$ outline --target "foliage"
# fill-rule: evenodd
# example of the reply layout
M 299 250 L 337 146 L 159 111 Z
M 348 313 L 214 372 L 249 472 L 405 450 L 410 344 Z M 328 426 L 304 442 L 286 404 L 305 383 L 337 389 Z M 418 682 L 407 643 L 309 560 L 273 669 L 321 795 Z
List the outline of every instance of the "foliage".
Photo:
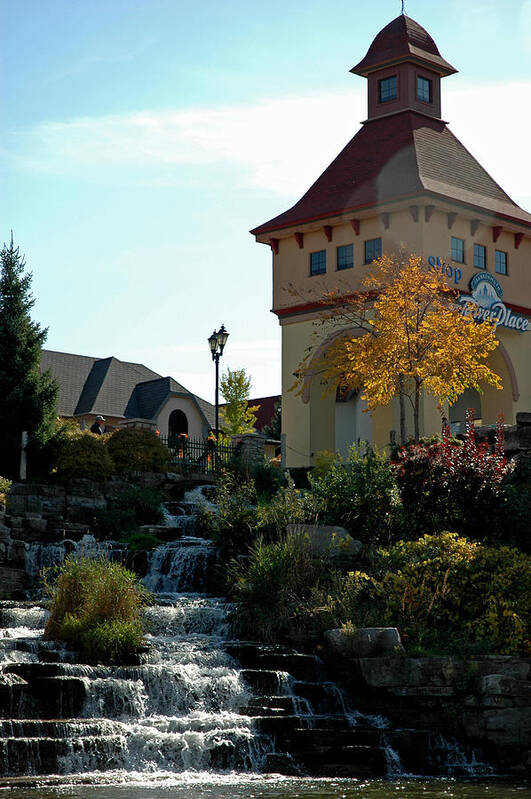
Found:
M 502 483 L 502 492 L 501 501 L 498 505 L 493 524 L 499 540 L 512 546 L 516 546 L 526 552 L 531 554 L 531 538 L 529 532 L 529 521 L 531 517 L 531 453 L 520 455 L 514 465 L 514 469 L 505 476 Z
M 256 527 L 256 493 L 253 481 L 234 470 L 222 470 L 216 489 L 215 503 L 218 507 L 217 512 L 205 510 L 199 513 L 196 522 L 196 530 L 198 534 L 206 535 L 221 547 L 224 557 L 245 552 L 254 539 Z
M 131 485 L 126 487 L 115 497 L 109 500 L 106 508 L 95 511 L 92 523 L 94 534 L 101 539 L 123 539 L 123 534 L 135 530 L 142 525 L 155 525 L 163 523 L 162 500 L 161 494 L 155 488 Z
M 387 625 L 398 626 L 409 647 L 437 652 L 460 651 L 487 651 L 505 654 L 524 652 L 529 648 L 531 612 L 531 558 L 515 549 L 487 547 L 452 533 L 447 532 L 410 542 L 400 541 L 388 550 L 380 550 L 379 571 L 373 576 L 353 572 L 342 580 L 331 595 L 328 606 L 335 624 L 340 624 L 350 620 L 356 624 Z
M 269 424 L 264 426 L 261 433 L 269 438 L 279 441 L 281 437 L 281 402 L 279 401 L 275 403 L 271 420 Z
M 321 506 L 312 493 L 296 489 L 293 480 L 289 477 L 287 486 L 280 489 L 270 501 L 260 503 L 257 510 L 257 526 L 263 538 L 267 540 L 279 539 L 285 534 L 288 524 L 302 524 L 307 523 L 316 524 Z
M 133 555 L 139 552 L 153 550 L 163 543 L 158 537 L 150 533 L 138 532 L 133 532 L 122 536 L 121 540 L 128 545 L 128 555 Z
M 260 406 L 249 406 L 248 402 L 251 385 L 251 378 L 247 376 L 244 369 L 234 370 L 229 369 L 221 378 L 220 385 L 221 391 L 226 403 L 224 407 L 220 409 L 220 425 L 224 434 L 228 436 L 254 432 L 256 419 L 256 412 Z
M 328 468 L 320 470 L 316 477 L 310 475 L 311 492 L 320 510 L 320 522 L 327 524 L 337 524 L 345 527 L 358 539 L 373 544 L 389 542 L 393 537 L 401 518 L 401 503 L 397 487 L 385 456 L 370 448 L 362 449 L 352 446 L 348 458 L 344 461 L 339 457 L 329 462 Z
M 41 445 L 47 441 L 56 413 L 57 385 L 48 372 L 39 373 L 42 346 L 48 332 L 31 319 L 30 312 L 34 304 L 30 291 L 32 277 L 31 273 L 24 274 L 25 262 L 11 239 L 9 246 L 5 245 L 0 253 L 0 473 L 13 477 L 18 476 L 22 431 L 28 431 L 30 442 Z
M 0 502 L 5 504 L 6 500 L 6 496 L 13 482 L 7 478 L 0 476 Z
M 254 483 L 257 496 L 261 501 L 268 501 L 274 497 L 279 489 L 285 484 L 285 478 L 283 474 L 277 467 L 273 466 L 268 462 L 265 461 L 254 464 L 250 470 L 250 476 Z
M 313 478 L 322 478 L 335 466 L 341 463 L 342 461 L 341 455 L 335 451 L 322 450 L 316 453 L 314 459 L 314 466 L 311 473 Z
M 68 431 L 58 439 L 56 454 L 56 476 L 62 481 L 79 478 L 84 478 L 99 481 L 105 480 L 114 470 L 114 465 L 107 448 L 105 438 L 88 432 L 83 432 L 78 429 Z
M 481 383 L 487 383 L 501 389 L 501 380 L 484 362 L 498 344 L 493 323 L 485 322 L 478 324 L 456 307 L 454 290 L 448 286 L 440 272 L 431 269 L 417 256 L 402 252 L 394 257 L 385 255 L 373 264 L 374 268 L 363 281 L 367 292 L 349 297 L 341 296 L 334 292 L 327 293 L 322 300 L 324 311 L 320 323 L 337 331 L 339 325 L 346 328 L 346 334 L 337 336 L 324 355 L 312 361 L 312 347 L 299 367 L 299 386 L 309 376 L 319 375 L 329 391 L 344 386 L 361 389 L 369 410 L 388 404 L 397 394 L 403 400 L 408 397 L 414 410 L 415 440 L 419 441 L 419 415 L 421 390 L 435 397 L 440 405 L 445 402 L 453 403 L 468 388 L 479 390 Z M 401 412 L 401 442 L 406 442 L 405 415 Z
M 236 605 L 235 618 L 242 634 L 268 641 L 275 641 L 296 629 L 300 630 L 307 626 L 314 627 L 314 611 L 330 578 L 329 565 L 325 559 L 312 556 L 307 539 L 304 535 L 285 535 L 278 541 L 269 544 L 260 539 L 253 545 L 248 562 L 234 561 L 230 573 Z
M 472 416 L 468 411 L 466 439 L 463 443 L 451 439 L 448 427 L 444 432 L 442 440 L 437 438 L 430 443 L 413 444 L 400 448 L 393 465 L 401 496 L 408 528 L 408 537 L 416 537 L 424 532 L 436 532 L 446 529 L 459 529 L 461 534 L 485 540 L 497 532 L 493 527 L 497 510 L 502 503 L 502 482 L 512 469 L 502 454 L 501 418 L 498 427 L 498 438 L 495 452 L 491 454 L 486 443 L 477 443 Z
M 54 580 L 45 579 L 46 592 L 49 600 L 50 614 L 44 633 L 46 638 L 62 640 L 78 650 L 90 662 L 117 663 L 137 651 L 143 642 L 141 610 L 149 599 L 149 594 L 138 581 L 136 575 L 117 563 L 99 559 L 82 558 L 78 559 L 68 555 Z
M 144 429 L 124 428 L 115 432 L 109 437 L 107 446 L 118 473 L 131 470 L 162 472 L 166 470 L 170 457 L 169 451 L 162 443 L 153 431 Z

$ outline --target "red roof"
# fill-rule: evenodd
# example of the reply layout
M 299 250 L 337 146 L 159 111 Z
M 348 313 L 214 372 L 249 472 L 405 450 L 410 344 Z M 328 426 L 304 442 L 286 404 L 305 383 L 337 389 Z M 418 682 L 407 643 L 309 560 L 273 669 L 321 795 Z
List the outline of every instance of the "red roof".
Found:
M 248 406 L 254 406 L 258 405 L 259 409 L 256 413 L 256 420 L 255 429 L 260 432 L 266 425 L 270 425 L 272 420 L 275 407 L 277 403 L 280 403 L 281 399 L 280 395 L 252 399 L 248 400 Z
M 383 65 L 411 59 L 423 61 L 441 75 L 454 74 L 457 70 L 442 57 L 434 41 L 427 31 L 415 21 L 405 15 L 400 15 L 379 32 L 372 43 L 364 59 L 349 71 L 364 76 Z
M 427 193 L 489 211 L 494 215 L 531 226 L 531 215 L 522 209 L 511 199 L 453 134 L 444 122 L 412 111 L 407 110 L 394 115 L 372 119 L 366 123 L 299 201 L 290 209 L 250 231 L 255 235 L 278 230 L 307 222 L 375 206 L 388 202 Z

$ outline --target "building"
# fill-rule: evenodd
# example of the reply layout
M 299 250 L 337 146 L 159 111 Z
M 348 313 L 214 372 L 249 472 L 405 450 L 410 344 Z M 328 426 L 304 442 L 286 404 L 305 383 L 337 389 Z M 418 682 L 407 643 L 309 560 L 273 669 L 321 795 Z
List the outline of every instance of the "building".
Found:
M 215 422 L 215 411 L 214 406 L 190 392 L 171 377 L 163 377 L 141 364 L 120 361 L 116 357 L 100 358 L 43 350 L 41 361 L 41 371 L 49 370 L 59 385 L 58 404 L 59 415 L 64 418 L 77 420 L 83 429 L 89 429 L 99 414 L 106 418 L 106 426 L 111 429 L 126 426 L 147 427 L 158 431 L 164 436 L 186 433 L 192 438 L 205 438 Z
M 290 391 L 297 369 L 313 339 L 319 308 L 315 299 L 328 289 L 351 293 L 361 288 L 361 281 L 374 259 L 401 246 L 424 257 L 433 269 L 442 269 L 463 295 L 477 303 L 479 313 L 496 316 L 499 345 L 488 363 L 502 378 L 503 392 L 487 387 L 482 395 L 469 391 L 448 411 L 454 426 L 463 420 L 466 408 L 473 406 L 483 424 L 493 424 L 501 411 L 508 423 L 514 423 L 516 412 L 528 410 L 531 402 L 529 359 L 531 300 L 531 215 L 517 206 L 453 134 L 441 115 L 441 81 L 457 70 L 442 57 L 432 37 L 417 22 L 401 14 L 377 35 L 364 58 L 350 71 L 368 80 L 368 117 L 356 135 L 304 195 L 293 207 L 251 231 L 258 241 L 271 246 L 273 261 L 273 309 L 282 328 L 282 425 L 287 466 L 311 465 L 314 454 L 322 449 L 344 451 L 352 441 L 369 440 L 381 447 L 389 443 L 390 431 L 399 429 L 398 401 L 366 414 L 358 392 L 323 396 L 318 380 L 307 378 L 301 397 Z M 421 436 L 441 431 L 441 417 L 433 400 L 422 397 Z M 330 340 L 322 340 L 317 355 L 324 353 Z

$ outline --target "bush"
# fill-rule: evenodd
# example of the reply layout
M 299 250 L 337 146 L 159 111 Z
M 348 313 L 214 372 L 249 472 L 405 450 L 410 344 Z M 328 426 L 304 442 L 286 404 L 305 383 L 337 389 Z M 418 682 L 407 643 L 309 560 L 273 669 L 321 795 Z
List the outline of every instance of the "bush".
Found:
M 312 556 L 307 539 L 304 535 L 285 535 L 277 542 L 267 543 L 260 539 L 252 546 L 248 563 L 233 562 L 229 574 L 232 580 L 236 606 L 235 617 L 241 634 L 267 641 L 274 641 L 293 632 L 314 626 L 314 608 L 322 601 L 322 592 L 330 580 L 329 564 L 326 558 L 317 558 Z
M 223 470 L 218 481 L 215 498 L 218 510 L 214 512 L 205 510 L 199 513 L 196 523 L 196 533 L 206 535 L 220 546 L 224 558 L 245 552 L 252 543 L 256 534 L 256 493 L 253 481 L 243 476 L 236 471 Z
M 343 526 L 352 533 L 355 538 L 374 544 L 381 543 L 387 544 L 393 539 L 401 520 L 401 505 L 398 490 L 386 457 L 369 448 L 364 452 L 353 445 L 345 462 L 340 458 L 330 460 L 325 469 L 321 469 L 317 476 L 310 475 L 311 492 L 321 510 L 319 519 L 322 523 Z
M 124 428 L 112 434 L 109 438 L 107 444 L 109 453 L 114 463 L 118 473 L 131 470 L 162 472 L 167 469 L 170 458 L 169 450 L 164 446 L 154 432 L 144 429 L 134 429 Z
M 285 533 L 288 524 L 301 524 L 308 523 L 315 524 L 318 518 L 320 507 L 315 497 L 309 492 L 304 492 L 295 488 L 294 482 L 289 478 L 287 487 L 280 489 L 274 497 L 268 502 L 260 503 L 257 510 L 257 526 L 263 538 L 267 540 L 274 540 L 279 538 Z
M 512 654 L 528 651 L 530 646 L 531 596 L 531 558 L 515 549 L 487 547 L 452 533 L 445 532 L 437 535 L 425 536 L 417 541 L 401 541 L 389 549 L 380 551 L 379 571 L 373 576 L 351 573 L 337 585 L 328 606 L 336 626 L 349 620 L 358 624 L 399 626 L 409 646 L 418 651 L 463 653 L 476 651 Z
M 68 555 L 53 582 L 45 579 L 46 592 L 49 600 L 50 614 L 45 630 L 45 638 L 62 640 L 77 650 L 90 662 L 117 663 L 138 651 L 143 642 L 143 632 L 140 609 L 149 601 L 149 594 L 138 581 L 136 575 L 119 564 L 102 559 L 76 558 Z
M 105 438 L 88 432 L 82 432 L 78 430 L 69 430 L 57 440 L 56 459 L 56 476 L 63 481 L 79 478 L 84 478 L 99 481 L 105 480 L 114 470 L 114 465 L 106 446 Z
M 529 527 L 529 521 L 531 517 L 531 454 L 523 454 L 517 460 L 513 471 L 504 478 L 501 489 L 502 489 L 501 501 L 497 510 L 496 519 L 491 523 L 499 542 L 512 546 L 516 546 L 526 552 L 531 554 L 531 539 Z
M 106 538 L 111 539 L 121 538 L 123 534 L 134 530 L 142 525 L 156 525 L 163 524 L 164 518 L 162 507 L 162 497 L 158 490 L 150 487 L 144 487 L 131 485 L 125 488 L 116 498 L 109 500 L 107 508 L 96 511 L 92 520 L 93 533 L 100 539 Z
M 484 540 L 495 538 L 496 532 L 493 528 L 493 522 L 502 503 L 502 482 L 512 468 L 506 461 L 499 446 L 494 454 L 489 453 L 487 444 L 477 444 L 472 420 L 468 419 L 466 440 L 462 443 L 451 439 L 448 432 L 440 439 L 430 442 L 408 445 L 401 448 L 396 457 L 393 467 L 399 488 L 408 529 L 408 537 L 415 538 L 422 534 L 458 529 L 463 535 Z
M 128 535 L 122 536 L 121 540 L 128 545 L 128 556 L 137 554 L 138 552 L 152 550 L 164 543 L 156 536 L 149 533 L 138 532 L 134 532 Z
M 6 497 L 13 482 L 7 478 L 0 476 L 0 503 L 5 504 L 6 502 Z

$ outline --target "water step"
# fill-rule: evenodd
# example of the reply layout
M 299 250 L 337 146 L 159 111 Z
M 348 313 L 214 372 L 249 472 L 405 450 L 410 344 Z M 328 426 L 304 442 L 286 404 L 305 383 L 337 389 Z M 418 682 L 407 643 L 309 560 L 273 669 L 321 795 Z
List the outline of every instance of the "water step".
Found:
M 117 735 L 123 731 L 123 724 L 106 719 L 92 719 L 88 720 L 70 719 L 59 720 L 15 719 L 0 720 L 0 739 L 23 738 L 33 739 L 42 738 L 57 738 L 102 736 Z
M 282 693 L 287 684 L 287 675 L 271 670 L 245 669 L 240 672 L 242 678 L 254 693 L 273 695 L 277 695 Z
M 240 714 L 251 716 L 284 715 L 293 715 L 295 712 L 295 705 L 293 697 L 288 695 L 280 696 L 260 696 L 250 698 L 248 704 L 239 709 Z
M 0 715 L 18 719 L 23 718 L 46 719 L 55 719 L 70 718 L 77 715 L 81 712 L 87 692 L 87 688 L 84 679 L 77 677 L 65 676 L 53 677 L 36 677 L 30 682 L 15 686 L 12 690 L 0 691 Z
M 317 728 L 309 729 L 295 729 L 282 732 L 276 735 L 277 748 L 292 751 L 310 750 L 314 748 L 317 750 L 325 748 L 335 748 L 343 746 L 382 746 L 382 731 L 374 729 L 366 729 L 334 730 Z
M 296 759 L 312 776 L 331 777 L 365 778 L 386 776 L 388 771 L 387 755 L 384 748 L 368 746 L 347 746 L 336 747 L 323 747 L 321 751 L 317 751 L 313 748 L 309 751 L 297 752 Z

